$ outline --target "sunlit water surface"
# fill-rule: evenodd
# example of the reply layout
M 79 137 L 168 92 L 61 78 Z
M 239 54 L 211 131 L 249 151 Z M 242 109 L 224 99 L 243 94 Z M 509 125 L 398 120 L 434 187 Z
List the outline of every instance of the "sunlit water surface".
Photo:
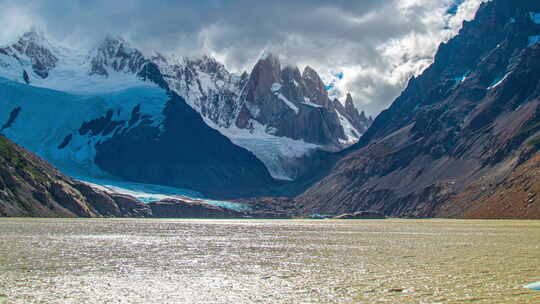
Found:
M 91 220 L 85 219 L 1 219 L 0 224 L 0 303 L 529 303 L 540 303 L 540 292 L 524 289 L 523 285 L 540 280 L 540 222 L 532 221 L 376 220 L 372 221 L 238 220 L 142 220 L 120 219 Z

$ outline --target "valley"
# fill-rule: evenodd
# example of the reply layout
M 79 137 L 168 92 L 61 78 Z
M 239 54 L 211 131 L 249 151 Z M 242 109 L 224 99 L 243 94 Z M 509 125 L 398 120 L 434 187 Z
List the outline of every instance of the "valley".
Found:
M 505 303 L 540 303 L 540 218 L 540 1 L 508 0 L 254 1 L 122 1 L 2 0 L 0 8 L 0 304 L 47 303 L 389 303 L 402 304 Z
M 122 37 L 109 35 L 88 52 L 54 45 L 37 28 L 25 33 L 15 42 L 0 49 L 0 113 L 1 133 L 17 144 L 42 158 L 64 173 L 108 194 L 128 195 L 144 204 L 174 198 L 207 202 L 214 207 L 255 211 L 245 216 L 304 217 L 321 214 L 331 216 L 370 211 L 393 217 L 508 218 L 534 219 L 540 216 L 537 184 L 539 121 L 539 76 L 539 46 L 534 39 L 540 32 L 538 19 L 539 5 L 525 1 L 499 1 L 483 2 L 473 20 L 465 22 L 456 36 L 441 44 L 431 65 L 411 79 L 399 97 L 374 120 L 358 109 L 350 93 L 339 101 L 331 91 L 335 83 L 325 84 L 313 67 L 281 62 L 279 55 L 264 51 L 249 72 L 232 73 L 212 56 L 192 57 L 138 50 Z

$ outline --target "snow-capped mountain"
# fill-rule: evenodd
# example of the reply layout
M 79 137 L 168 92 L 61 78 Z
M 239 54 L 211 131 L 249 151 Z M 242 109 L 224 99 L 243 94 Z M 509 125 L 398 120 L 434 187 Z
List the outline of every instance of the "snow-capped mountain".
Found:
M 93 49 L 87 52 L 55 46 L 36 30 L 32 30 L 21 37 L 17 42 L 0 49 L 0 77 L 35 87 L 50 89 L 80 96 L 98 95 L 108 102 L 90 103 L 79 106 L 81 118 L 84 122 L 101 121 L 97 124 L 108 124 L 108 129 L 100 129 L 103 138 L 94 137 L 100 132 L 78 132 L 80 137 L 91 135 L 92 139 L 81 139 L 76 151 L 89 150 L 86 159 L 88 166 L 98 163 L 95 148 L 82 147 L 86 145 L 93 146 L 115 137 L 118 132 L 128 131 L 136 125 L 133 121 L 122 127 L 116 121 L 129 122 L 133 117 L 137 117 L 153 128 L 164 128 L 166 103 L 151 101 L 166 99 L 160 88 L 172 91 L 178 95 L 202 117 L 205 123 L 230 139 L 233 143 L 254 153 L 266 166 L 274 178 L 291 180 L 303 174 L 306 160 L 317 149 L 336 151 L 355 143 L 372 121 L 356 110 L 350 94 L 344 106 L 340 101 L 330 99 L 323 83 L 316 71 L 308 67 L 301 73 L 297 67 L 292 66 L 282 67 L 277 57 L 270 54 L 262 56 L 250 74 L 234 75 L 212 57 L 191 58 L 155 53 L 151 55 L 145 55 L 120 37 L 107 37 Z M 67 142 L 73 145 L 77 140 L 65 134 L 50 145 L 57 147 L 63 146 Z M 116 93 L 125 90 L 132 92 L 135 88 L 138 93 L 145 92 L 141 96 L 146 102 Z M 3 110 L 2 115 L 7 117 L 18 106 L 14 103 L 13 108 Z M 86 108 L 100 108 L 92 111 Z
M 330 99 L 323 83 L 316 71 L 307 66 L 302 74 L 296 66 L 287 66 L 282 68 L 278 58 L 271 54 L 263 55 L 249 74 L 245 72 L 240 75 L 229 73 L 224 66 L 211 57 L 205 56 L 199 59 L 194 59 L 157 54 L 152 59 L 158 66 L 170 88 L 185 98 L 192 107 L 197 110 L 209 125 L 228 137 L 236 144 L 250 150 L 265 163 L 274 177 L 289 180 L 297 177 L 303 173 L 303 159 L 309 157 L 311 152 L 317 149 L 336 151 L 356 142 L 373 121 L 359 113 L 349 95 L 345 107 L 340 101 Z
M 89 53 L 54 47 L 38 32 L 34 31 L 26 34 L 15 44 L 0 49 L 0 132 L 24 147 L 38 154 L 69 174 L 82 177 L 114 177 L 130 181 L 189 189 L 216 196 L 233 196 L 246 195 L 266 188 L 274 182 L 263 163 L 248 151 L 235 145 L 227 138 L 205 124 L 200 115 L 185 103 L 184 98 L 169 90 L 156 64 L 149 60 L 122 40 L 109 38 Z

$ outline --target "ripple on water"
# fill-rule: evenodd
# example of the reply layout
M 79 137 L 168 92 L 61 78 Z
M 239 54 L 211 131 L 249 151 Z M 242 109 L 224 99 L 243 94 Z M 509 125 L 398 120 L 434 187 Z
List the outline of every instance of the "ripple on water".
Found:
M 128 219 L 78 220 L 7 219 L 0 222 L 0 291 L 10 297 L 10 304 L 27 303 L 283 303 L 454 303 L 459 301 L 479 303 L 537 303 L 538 292 L 521 288 L 527 281 L 538 276 L 536 266 L 540 260 L 540 222 L 484 221 L 404 221 L 390 220 L 372 221 L 196 220 L 132 220 Z

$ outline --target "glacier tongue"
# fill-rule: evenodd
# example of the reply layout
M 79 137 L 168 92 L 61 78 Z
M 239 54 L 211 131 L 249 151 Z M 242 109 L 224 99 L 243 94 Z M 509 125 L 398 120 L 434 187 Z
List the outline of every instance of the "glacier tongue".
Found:
M 75 176 L 73 177 L 93 187 L 109 193 L 122 194 L 132 196 L 145 203 L 149 203 L 165 199 L 176 198 L 186 201 L 195 201 L 202 202 L 207 204 L 226 208 L 239 211 L 247 211 L 251 209 L 248 206 L 240 203 L 229 201 L 218 201 L 205 198 L 201 193 L 190 190 L 158 185 L 146 184 L 123 181 L 110 178 L 95 178 L 84 176 Z
M 299 140 L 294 140 L 290 138 L 275 136 L 270 133 L 265 126 L 255 121 L 251 121 L 252 129 L 241 129 L 234 126 L 227 128 L 221 128 L 215 125 L 213 122 L 206 119 L 207 124 L 229 138 L 235 144 L 248 150 L 257 156 L 266 166 L 273 178 L 280 180 L 291 181 L 298 177 L 298 173 L 295 167 L 295 162 L 304 157 L 308 156 L 316 150 L 322 148 L 321 146 Z

